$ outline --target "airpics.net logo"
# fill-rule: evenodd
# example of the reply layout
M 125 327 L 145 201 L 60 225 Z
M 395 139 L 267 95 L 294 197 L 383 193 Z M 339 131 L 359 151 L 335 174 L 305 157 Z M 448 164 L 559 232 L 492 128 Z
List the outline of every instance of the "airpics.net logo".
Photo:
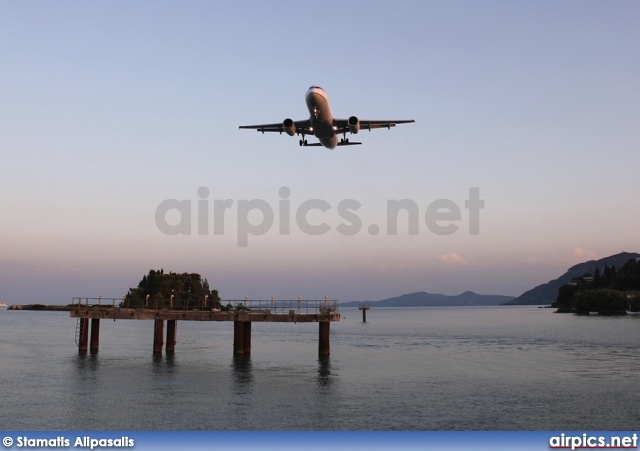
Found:
M 291 189 L 285 185 L 278 190 L 279 197 L 276 209 L 265 199 L 210 199 L 210 189 L 202 185 L 197 191 L 197 200 L 166 199 L 157 206 L 155 213 L 155 222 L 159 231 L 166 235 L 209 235 L 212 229 L 214 235 L 224 235 L 228 233 L 227 216 L 232 216 L 230 223 L 235 219 L 235 231 L 238 247 L 248 247 L 250 236 L 262 236 L 277 227 L 279 235 L 290 235 L 293 225 L 304 234 L 311 236 L 325 235 L 332 232 L 347 236 L 359 234 L 363 229 L 363 222 L 358 212 L 362 207 L 362 203 L 354 199 L 343 199 L 334 206 L 328 201 L 316 198 L 306 200 L 296 205 L 291 204 Z M 469 235 L 478 235 L 480 231 L 480 211 L 486 205 L 480 197 L 480 188 L 469 188 L 468 198 L 459 203 L 449 199 L 438 199 L 428 203 L 420 203 L 410 199 L 392 199 L 386 201 L 386 235 L 399 235 L 400 223 L 408 235 L 419 235 L 422 222 L 430 233 L 441 236 L 451 235 L 459 231 L 462 222 L 467 221 Z M 374 223 L 366 227 L 366 233 L 372 236 L 380 234 L 382 228 Z M 194 215 L 197 223 L 194 231 L 192 219 Z

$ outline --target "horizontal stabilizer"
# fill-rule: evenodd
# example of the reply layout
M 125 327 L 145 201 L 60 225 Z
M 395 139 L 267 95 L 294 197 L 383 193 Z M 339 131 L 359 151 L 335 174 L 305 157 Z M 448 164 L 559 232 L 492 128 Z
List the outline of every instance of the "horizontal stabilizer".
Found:
M 348 141 L 350 142 L 338 142 L 337 146 L 343 146 L 356 145 L 360 145 L 363 143 L 359 142 L 354 142 Z

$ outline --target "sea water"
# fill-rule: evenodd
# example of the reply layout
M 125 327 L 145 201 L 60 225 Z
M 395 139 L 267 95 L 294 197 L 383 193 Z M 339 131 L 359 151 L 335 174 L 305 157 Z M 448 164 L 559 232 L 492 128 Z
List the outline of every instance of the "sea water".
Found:
M 534 307 L 432 308 L 373 308 L 367 312 L 367 323 L 356 308 L 341 308 L 342 321 L 331 324 L 331 356 L 318 358 L 318 324 L 253 323 L 251 356 L 233 357 L 233 323 L 178 321 L 176 354 L 152 356 L 153 321 L 101 320 L 99 353 L 80 355 L 74 340 L 76 321 L 65 312 L 0 311 L 0 430 L 591 430 L 595 429 L 636 430 L 640 424 L 640 317 L 577 316 Z

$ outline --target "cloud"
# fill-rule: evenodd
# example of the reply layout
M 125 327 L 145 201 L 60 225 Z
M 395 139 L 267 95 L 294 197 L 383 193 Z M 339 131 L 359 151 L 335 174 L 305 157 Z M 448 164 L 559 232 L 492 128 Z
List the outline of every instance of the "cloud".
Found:
M 466 264 L 466 260 L 461 256 L 455 253 L 446 253 L 448 254 L 444 254 L 440 255 L 439 260 L 444 263 L 446 264 L 453 265 L 464 265 Z
M 531 264 L 544 263 L 544 258 L 537 256 L 530 255 L 526 257 L 525 262 L 526 263 Z
M 596 253 L 592 251 L 578 247 L 575 247 L 573 252 L 574 256 L 584 260 L 586 261 L 589 260 L 594 260 L 598 259 L 598 257 Z

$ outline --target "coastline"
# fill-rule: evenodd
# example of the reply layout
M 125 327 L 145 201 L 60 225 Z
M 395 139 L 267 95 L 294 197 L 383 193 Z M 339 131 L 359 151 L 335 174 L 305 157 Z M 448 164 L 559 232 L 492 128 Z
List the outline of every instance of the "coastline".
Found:
M 53 305 L 31 304 L 25 305 L 13 305 L 7 306 L 7 310 L 16 310 L 39 311 L 69 311 L 74 307 L 67 305 Z

